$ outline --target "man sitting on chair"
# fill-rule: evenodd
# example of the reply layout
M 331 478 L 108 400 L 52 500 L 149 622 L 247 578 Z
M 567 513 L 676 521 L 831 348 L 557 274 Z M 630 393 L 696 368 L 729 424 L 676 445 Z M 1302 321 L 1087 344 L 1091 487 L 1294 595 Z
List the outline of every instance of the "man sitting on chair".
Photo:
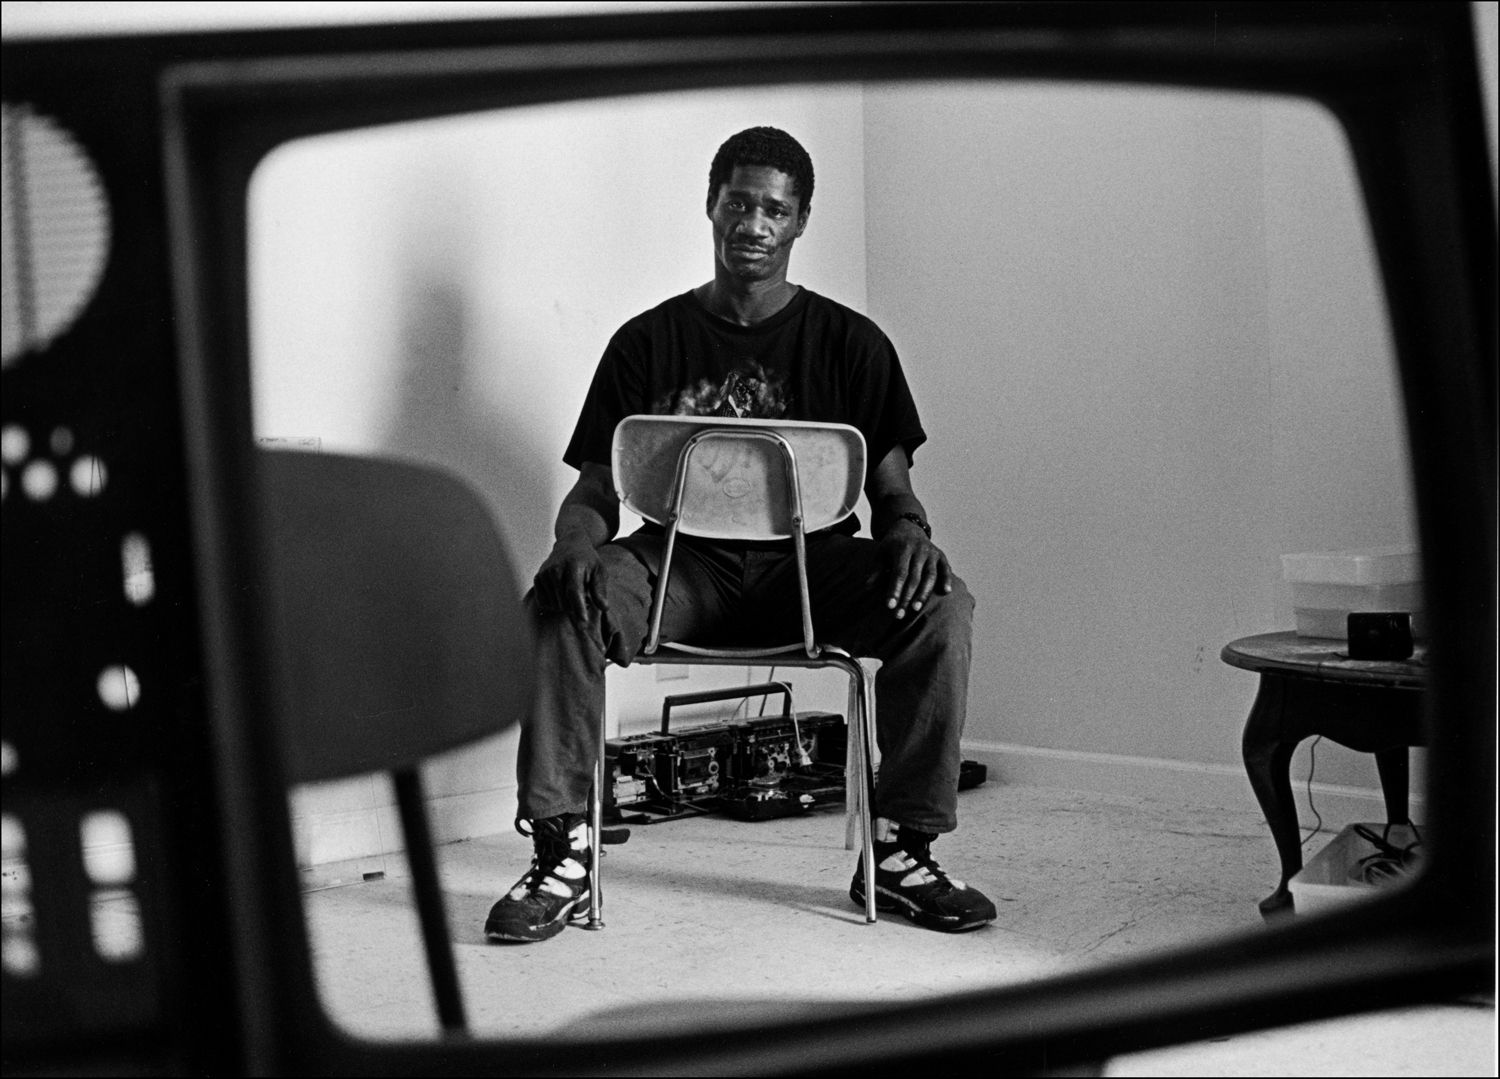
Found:
M 807 227 L 814 183 L 813 164 L 801 144 L 781 130 L 758 126 L 732 136 L 710 165 L 707 205 L 715 253 L 714 279 L 627 322 L 611 339 L 597 370 L 564 460 L 581 473 L 556 518 L 556 545 L 538 573 L 530 603 L 537 629 L 537 691 L 519 742 L 519 830 L 534 837 L 532 869 L 491 910 L 485 930 L 491 940 L 546 940 L 589 910 L 589 844 L 585 817 L 602 714 L 607 661 L 627 666 L 646 644 L 653 583 L 663 557 L 664 531 L 652 523 L 618 541 L 619 507 L 610 469 L 612 433 L 621 419 L 632 414 L 700 415 L 841 422 L 862 431 L 871 465 L 866 481 L 875 540 L 857 538 L 855 517 L 806 538 L 813 619 L 819 640 L 884 662 L 877 675 L 877 738 L 882 757 L 874 803 L 877 906 L 939 931 L 971 930 L 995 919 L 995 906 L 981 893 L 947 876 L 928 850 L 935 835 L 956 829 L 956 798 L 970 662 L 973 600 L 937 545 L 908 477 L 912 454 L 926 439 L 894 348 L 872 320 L 786 280 L 791 248 Z M 683 535 L 677 542 L 662 627 L 663 639 L 702 645 L 773 645 L 801 637 L 797 574 L 791 542 L 713 542 Z M 863 908 L 866 883 L 860 863 L 849 893 Z

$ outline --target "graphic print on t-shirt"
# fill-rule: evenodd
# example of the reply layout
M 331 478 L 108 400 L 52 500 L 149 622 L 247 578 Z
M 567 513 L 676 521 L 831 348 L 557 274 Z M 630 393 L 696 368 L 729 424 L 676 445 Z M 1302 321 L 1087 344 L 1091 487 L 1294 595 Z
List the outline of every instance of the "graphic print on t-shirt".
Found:
M 781 377 L 767 372 L 762 366 L 751 361 L 748 369 L 732 371 L 717 385 L 708 379 L 701 379 L 696 385 L 670 392 L 656 402 L 652 412 L 661 415 L 680 415 L 772 419 L 785 418 L 788 410 L 785 382 Z
M 855 311 L 803 288 L 778 314 L 746 328 L 711 315 L 691 292 L 682 293 L 628 321 L 613 335 L 597 368 L 563 461 L 578 469 L 588 462 L 610 466 L 612 439 L 618 424 L 627 416 L 645 414 L 847 423 L 862 431 L 872 467 L 898 445 L 910 455 L 926 438 L 893 345 L 872 321 Z

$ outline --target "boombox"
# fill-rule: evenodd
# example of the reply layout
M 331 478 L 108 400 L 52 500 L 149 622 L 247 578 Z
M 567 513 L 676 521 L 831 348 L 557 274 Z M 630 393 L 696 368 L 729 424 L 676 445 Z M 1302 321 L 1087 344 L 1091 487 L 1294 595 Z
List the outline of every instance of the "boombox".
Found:
M 843 715 L 818 711 L 794 712 L 790 683 L 778 682 L 665 697 L 660 731 L 613 739 L 606 741 L 604 814 L 610 823 L 648 824 L 719 811 L 746 820 L 765 820 L 809 811 L 824 805 L 844 805 L 847 728 Z M 671 710 L 683 706 L 777 694 L 783 697 L 782 714 L 691 727 L 672 732 Z M 986 781 L 985 765 L 966 760 L 960 764 L 959 790 L 969 789 Z
M 843 716 L 821 712 L 794 712 L 789 682 L 768 683 L 665 697 L 660 731 L 606 741 L 605 813 L 612 822 L 650 823 L 721 810 L 749 819 L 764 819 L 805 811 L 821 804 L 843 801 L 845 730 Z M 674 732 L 671 727 L 672 709 L 691 705 L 780 694 L 783 700 L 782 715 L 700 725 Z
M 648 733 L 606 741 L 605 813 L 612 823 L 649 823 L 721 810 L 746 819 L 765 819 L 804 811 L 829 803 L 843 804 L 845 735 L 844 716 L 821 712 L 804 712 L 782 717 L 768 717 L 688 728 L 675 733 Z

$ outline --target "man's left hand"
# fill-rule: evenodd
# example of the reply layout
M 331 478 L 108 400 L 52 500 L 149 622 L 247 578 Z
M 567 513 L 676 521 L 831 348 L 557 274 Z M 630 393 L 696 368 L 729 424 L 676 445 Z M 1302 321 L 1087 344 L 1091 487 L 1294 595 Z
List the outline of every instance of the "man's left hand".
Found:
M 941 594 L 952 593 L 953 575 L 947 557 L 926 535 L 916 523 L 903 519 L 895 522 L 879 541 L 878 547 L 888 584 L 886 607 L 894 610 L 896 619 L 904 619 L 909 609 L 913 613 L 919 612 L 935 589 Z

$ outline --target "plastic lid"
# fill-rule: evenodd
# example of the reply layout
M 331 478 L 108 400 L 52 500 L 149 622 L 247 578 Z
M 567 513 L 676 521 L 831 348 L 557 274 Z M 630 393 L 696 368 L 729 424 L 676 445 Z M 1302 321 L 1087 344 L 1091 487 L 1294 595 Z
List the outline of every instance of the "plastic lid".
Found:
M 1333 551 L 1282 555 L 1283 578 L 1292 582 L 1367 585 L 1417 582 L 1422 579 L 1419 552 L 1412 545 L 1393 545 Z

